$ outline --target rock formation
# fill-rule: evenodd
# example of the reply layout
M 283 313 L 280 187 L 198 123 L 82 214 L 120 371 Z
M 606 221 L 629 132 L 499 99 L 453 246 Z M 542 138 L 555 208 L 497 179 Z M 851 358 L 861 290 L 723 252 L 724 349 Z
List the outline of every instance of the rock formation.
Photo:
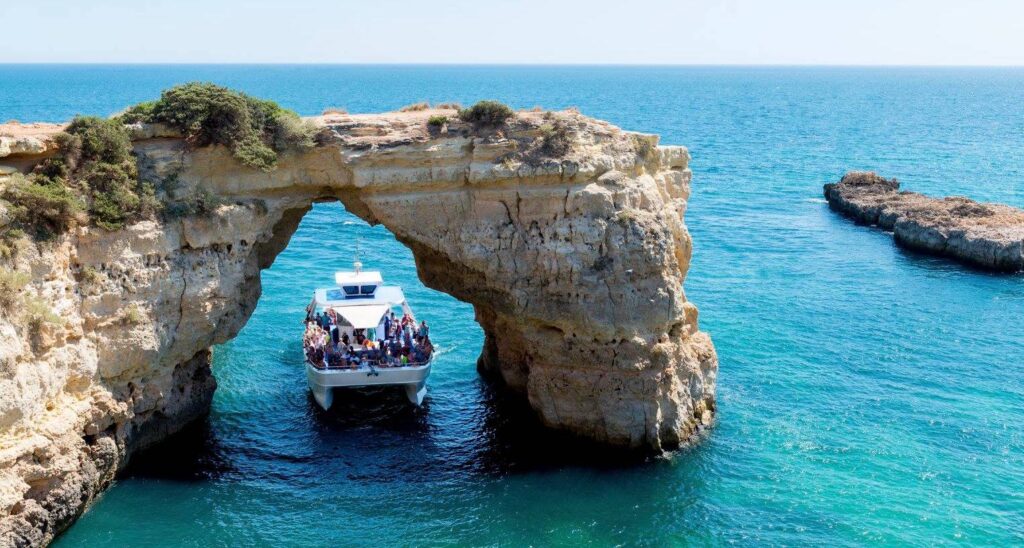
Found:
M 896 242 L 909 248 L 952 258 L 982 268 L 999 271 L 1019 271 L 1024 269 L 1024 211 L 1000 204 L 981 203 L 962 197 L 932 198 L 921 194 L 899 190 L 899 183 L 894 179 L 885 179 L 873 173 L 852 172 L 845 175 L 840 182 L 824 185 L 824 194 L 832 209 L 858 222 L 892 231 Z
M 338 200 L 367 222 L 383 224 L 413 252 L 422 282 L 472 304 L 486 339 L 477 367 L 525 396 L 546 425 L 612 445 L 659 451 L 680 446 L 713 418 L 717 361 L 710 339 L 698 329 L 696 308 L 687 301 L 682 285 L 693 247 L 683 220 L 691 183 L 686 149 L 657 146 L 657 137 L 631 133 L 575 113 L 521 113 L 505 128 L 487 131 L 455 120 L 454 112 L 426 111 L 374 115 L 334 115 L 312 119 L 320 126 L 319 145 L 309 153 L 283 157 L 271 173 L 242 167 L 223 147 L 193 148 L 167 127 L 135 126 L 134 147 L 143 176 L 160 183 L 163 199 L 185 203 L 201 194 L 214 203 L 209 212 L 136 223 L 116 232 L 83 226 L 55 241 L 25 247 L 4 267 L 31 275 L 23 294 L 42 300 L 61 321 L 32 326 L 10 313 L 0 317 L 0 544 L 45 544 L 76 518 L 136 449 L 164 437 L 207 410 L 216 384 L 210 369 L 210 347 L 231 339 L 247 321 L 260 295 L 260 270 L 270 266 L 315 201 Z M 26 169 L 33 154 L 45 154 L 46 135 L 59 127 L 35 129 L 41 146 L 13 144 L 0 163 Z M 545 143 L 554 120 L 570 143 L 553 157 Z M 454 119 L 444 127 L 429 126 L 427 118 L 445 113 Z

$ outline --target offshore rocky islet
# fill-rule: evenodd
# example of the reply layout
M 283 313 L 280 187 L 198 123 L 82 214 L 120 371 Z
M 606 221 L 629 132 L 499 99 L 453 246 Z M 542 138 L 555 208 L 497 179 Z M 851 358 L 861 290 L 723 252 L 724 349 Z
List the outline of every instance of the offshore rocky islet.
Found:
M 3 355 L 0 468 L 0 533 L 23 544 L 44 543 L 72 522 L 138 448 L 155 442 L 206 412 L 216 384 L 209 368 L 209 347 L 234 337 L 252 312 L 260 293 L 259 270 L 271 264 L 314 201 L 336 198 L 360 218 L 387 226 L 413 253 L 423 282 L 473 304 L 486 338 L 477 367 L 524 395 L 545 424 L 609 444 L 659 451 L 679 446 L 712 420 L 717 362 L 709 337 L 698 330 L 696 308 L 685 299 L 681 284 L 690 261 L 691 243 L 683 221 L 691 177 L 685 148 L 656 146 L 656 137 L 630 133 L 575 113 L 521 113 L 502 131 L 486 130 L 458 121 L 452 112 L 427 110 L 376 115 L 330 115 L 313 119 L 324 139 L 311 152 L 282 158 L 270 173 L 241 166 L 224 147 L 193 148 L 171 127 L 149 124 L 133 125 L 133 145 L 142 175 L 158 180 L 174 175 L 178 185 L 171 191 L 183 197 L 201 187 L 220 203 L 210 215 L 136 222 L 117 232 L 82 226 L 53 242 L 21 251 L 10 266 L 32 275 L 26 290 L 47 302 L 63 322 L 41 326 L 36 337 L 17 318 L 0 318 Z M 24 169 L 50 152 L 49 138 L 60 126 L 38 127 L 9 139 L 6 163 Z M 552 159 L 542 145 L 546 124 L 563 123 L 572 145 Z M 427 123 L 440 113 L 452 117 L 442 129 Z
M 913 192 L 901 191 L 899 182 L 870 172 L 849 172 L 838 182 L 824 185 L 824 194 L 831 209 L 860 223 L 891 231 L 897 243 L 912 249 L 949 258 L 984 269 L 1011 272 L 1024 270 L 1024 211 L 1001 204 L 980 203 L 965 197 L 934 198 Z

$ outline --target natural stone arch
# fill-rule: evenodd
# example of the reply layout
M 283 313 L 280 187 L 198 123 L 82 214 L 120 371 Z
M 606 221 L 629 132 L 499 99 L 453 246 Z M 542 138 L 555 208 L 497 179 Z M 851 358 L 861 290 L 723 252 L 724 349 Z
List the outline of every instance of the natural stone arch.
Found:
M 215 385 L 209 370 L 209 348 L 235 336 L 253 311 L 260 295 L 260 270 L 272 264 L 315 201 L 337 199 L 366 222 L 382 224 L 413 252 L 420 278 L 428 286 L 472 304 L 486 337 L 477 367 L 525 396 L 546 425 L 609 444 L 657 451 L 677 447 L 712 420 L 717 362 L 709 337 L 698 330 L 696 308 L 686 300 L 682 285 L 691 255 L 691 240 L 683 222 L 689 191 L 688 153 L 682 147 L 656 147 L 657 137 L 630 133 L 575 113 L 521 113 L 507 128 L 486 130 L 451 121 L 445 131 L 430 130 L 426 112 L 320 118 L 319 146 L 305 155 L 284 157 L 271 173 L 241 167 L 223 148 L 194 149 L 166 127 L 137 127 L 134 144 L 143 176 L 164 182 L 169 199 L 187 201 L 201 191 L 222 203 L 207 214 L 138 223 L 114 233 L 84 227 L 52 247 L 18 259 L 36 274 L 34 286 L 68 320 L 66 329 L 45 334 L 42 347 L 33 353 L 9 331 L 0 331 L 21 375 L 36 375 L 0 412 L 0 427 L 13 450 L 4 465 L 9 529 L 50 535 L 68 525 L 136 448 L 161 438 L 207 410 Z M 572 146 L 557 158 L 544 154 L 544 138 L 553 117 L 567 130 Z M 40 451 L 52 456 L 41 466 L 34 461 Z M 47 437 L 30 436 L 46 427 Z

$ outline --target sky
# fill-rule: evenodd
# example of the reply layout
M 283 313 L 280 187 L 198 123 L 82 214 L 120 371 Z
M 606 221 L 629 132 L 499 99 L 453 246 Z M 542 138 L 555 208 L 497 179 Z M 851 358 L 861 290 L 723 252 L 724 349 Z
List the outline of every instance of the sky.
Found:
M 948 65 L 1024 65 L 1024 1 L 1020 0 L 531 0 L 87 0 L 0 0 L 0 63 L 75 62 L 138 63 L 407 63 L 670 64 Z

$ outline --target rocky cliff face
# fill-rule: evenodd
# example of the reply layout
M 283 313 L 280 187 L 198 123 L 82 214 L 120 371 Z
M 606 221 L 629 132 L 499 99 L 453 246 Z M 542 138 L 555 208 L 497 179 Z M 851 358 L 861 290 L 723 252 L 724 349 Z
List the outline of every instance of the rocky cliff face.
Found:
M 892 231 L 896 242 L 909 248 L 951 258 L 982 268 L 999 271 L 1024 271 L 1024 211 L 1004 205 L 980 203 L 963 197 L 932 198 L 921 194 L 899 190 L 899 183 L 894 179 L 886 179 L 873 173 L 852 172 L 845 175 L 840 182 L 824 185 L 824 194 L 832 209 L 858 222 Z
M 135 148 L 143 175 L 160 182 L 169 199 L 187 200 L 200 193 L 218 203 L 206 214 L 138 223 L 116 233 L 82 227 L 58 241 L 22 249 L 8 267 L 32 275 L 24 294 L 40 298 L 61 320 L 33 327 L 11 313 L 0 318 L 0 544 L 43 544 L 69 524 L 108 483 L 134 450 L 165 436 L 207 411 L 215 386 L 208 349 L 235 336 L 254 309 L 260 293 L 260 274 L 283 248 L 314 201 L 336 199 L 367 222 L 383 224 L 413 251 L 423 283 L 473 304 L 486 339 L 477 367 L 525 396 L 546 425 L 610 444 L 658 451 L 677 447 L 713 419 L 717 359 L 709 337 L 698 330 L 696 308 L 686 300 L 682 285 L 693 246 L 683 221 L 691 177 L 685 148 L 656 146 L 656 137 L 629 133 L 574 113 L 519 113 L 514 123 L 500 130 L 481 130 L 457 122 L 431 129 L 426 112 L 320 117 L 320 145 L 310 153 L 285 158 L 269 173 L 243 168 L 222 148 L 193 149 L 165 127 L 136 127 Z M 0 162 L 24 168 L 46 145 L 14 154 Z M 552 123 L 568 146 L 550 146 Z

